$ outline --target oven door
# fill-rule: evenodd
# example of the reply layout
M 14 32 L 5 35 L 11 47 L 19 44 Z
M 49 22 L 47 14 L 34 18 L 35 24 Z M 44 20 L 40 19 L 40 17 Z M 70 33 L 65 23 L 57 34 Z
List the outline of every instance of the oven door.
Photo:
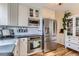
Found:
M 42 43 L 41 39 L 35 39 L 31 40 L 28 40 L 28 44 L 27 49 L 28 49 L 27 53 L 32 53 L 41 51 Z
M 34 41 L 30 41 L 30 50 L 36 49 L 41 47 L 41 41 L 40 40 L 36 40 Z

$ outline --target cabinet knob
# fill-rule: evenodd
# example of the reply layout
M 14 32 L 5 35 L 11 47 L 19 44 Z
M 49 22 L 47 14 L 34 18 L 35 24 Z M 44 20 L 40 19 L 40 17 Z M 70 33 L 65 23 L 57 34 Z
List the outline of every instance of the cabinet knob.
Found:
M 79 50 L 79 47 L 78 48 Z
M 70 40 L 69 39 L 69 41 L 70 41 Z
M 40 31 L 42 30 L 37 30 Z
M 18 55 L 18 50 L 17 53 Z
M 70 44 L 69 45 L 70 47 Z
M 25 39 L 22 40 L 25 41 Z

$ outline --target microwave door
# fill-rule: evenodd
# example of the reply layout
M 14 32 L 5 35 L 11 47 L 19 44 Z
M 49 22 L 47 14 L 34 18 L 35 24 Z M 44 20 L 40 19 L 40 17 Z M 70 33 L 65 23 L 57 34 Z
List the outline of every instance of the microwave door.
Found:
M 27 20 L 29 21 L 28 25 L 31 26 L 39 26 L 39 22 L 41 22 L 37 19 L 38 20 L 32 19 Z

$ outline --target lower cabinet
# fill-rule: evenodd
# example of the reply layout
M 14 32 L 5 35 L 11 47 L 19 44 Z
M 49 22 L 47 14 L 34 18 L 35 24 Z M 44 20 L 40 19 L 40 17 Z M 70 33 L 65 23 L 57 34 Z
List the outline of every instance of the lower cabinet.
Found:
M 20 41 L 20 56 L 27 56 L 27 38 L 21 38 Z
M 17 39 L 16 41 L 16 45 L 14 49 L 14 53 L 13 51 L 15 57 L 16 56 L 27 56 L 27 38 L 20 38 L 22 39 Z
M 20 38 L 22 39 L 17 39 L 16 44 L 14 51 L 14 56 L 27 56 L 27 38 Z
M 75 37 L 67 37 L 67 39 L 65 41 L 65 47 L 67 47 L 74 50 L 79 52 L 79 38 Z
M 66 45 L 67 47 L 77 51 L 79 52 L 79 45 L 69 42 L 67 42 Z
M 16 44 L 14 51 L 14 56 L 19 56 L 20 54 L 20 41 L 18 40 L 17 39 Z

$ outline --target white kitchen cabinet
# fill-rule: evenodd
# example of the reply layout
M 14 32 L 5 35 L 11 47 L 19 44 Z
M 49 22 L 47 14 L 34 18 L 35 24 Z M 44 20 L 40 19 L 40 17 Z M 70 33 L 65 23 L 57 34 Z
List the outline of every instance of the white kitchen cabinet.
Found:
M 18 17 L 18 25 L 23 26 L 27 26 L 28 24 L 28 12 L 27 14 L 28 9 L 25 5 L 19 4 L 19 8 L 18 6 L 19 11 L 18 14 L 19 12 Z
M 14 56 L 19 56 L 20 54 L 20 40 L 18 39 L 17 38 L 16 42 L 15 46 L 16 45 L 14 49 Z
M 17 25 L 18 19 L 17 15 L 18 17 L 18 5 L 14 3 L 10 3 L 12 4 L 8 3 L 2 4 L 4 3 L 0 4 L 0 25 Z
M 19 9 L 18 7 L 19 11 L 18 14 L 19 12 L 18 17 L 18 25 L 24 26 L 28 26 L 28 20 L 31 19 L 37 20 L 41 18 L 38 17 L 40 17 L 40 13 L 39 9 L 34 7 L 28 6 L 24 4 L 19 4 Z
M 27 38 L 21 38 L 20 41 L 20 56 L 27 56 Z
M 40 9 L 32 7 L 28 8 L 28 15 L 29 19 L 30 17 L 33 18 L 39 18 L 40 16 Z
M 14 3 L 8 3 L 8 25 L 18 25 L 18 4 Z
M 74 15 L 68 18 L 67 29 L 65 33 L 66 34 L 65 39 L 65 45 L 66 49 L 67 47 L 77 51 L 79 52 L 79 15 Z
M 8 8 L 7 4 L 0 4 L 0 25 L 6 25 L 7 23 L 8 18 L 7 15 L 8 17 L 7 12 L 8 14 L 7 10 L 8 10 L 7 6 Z

